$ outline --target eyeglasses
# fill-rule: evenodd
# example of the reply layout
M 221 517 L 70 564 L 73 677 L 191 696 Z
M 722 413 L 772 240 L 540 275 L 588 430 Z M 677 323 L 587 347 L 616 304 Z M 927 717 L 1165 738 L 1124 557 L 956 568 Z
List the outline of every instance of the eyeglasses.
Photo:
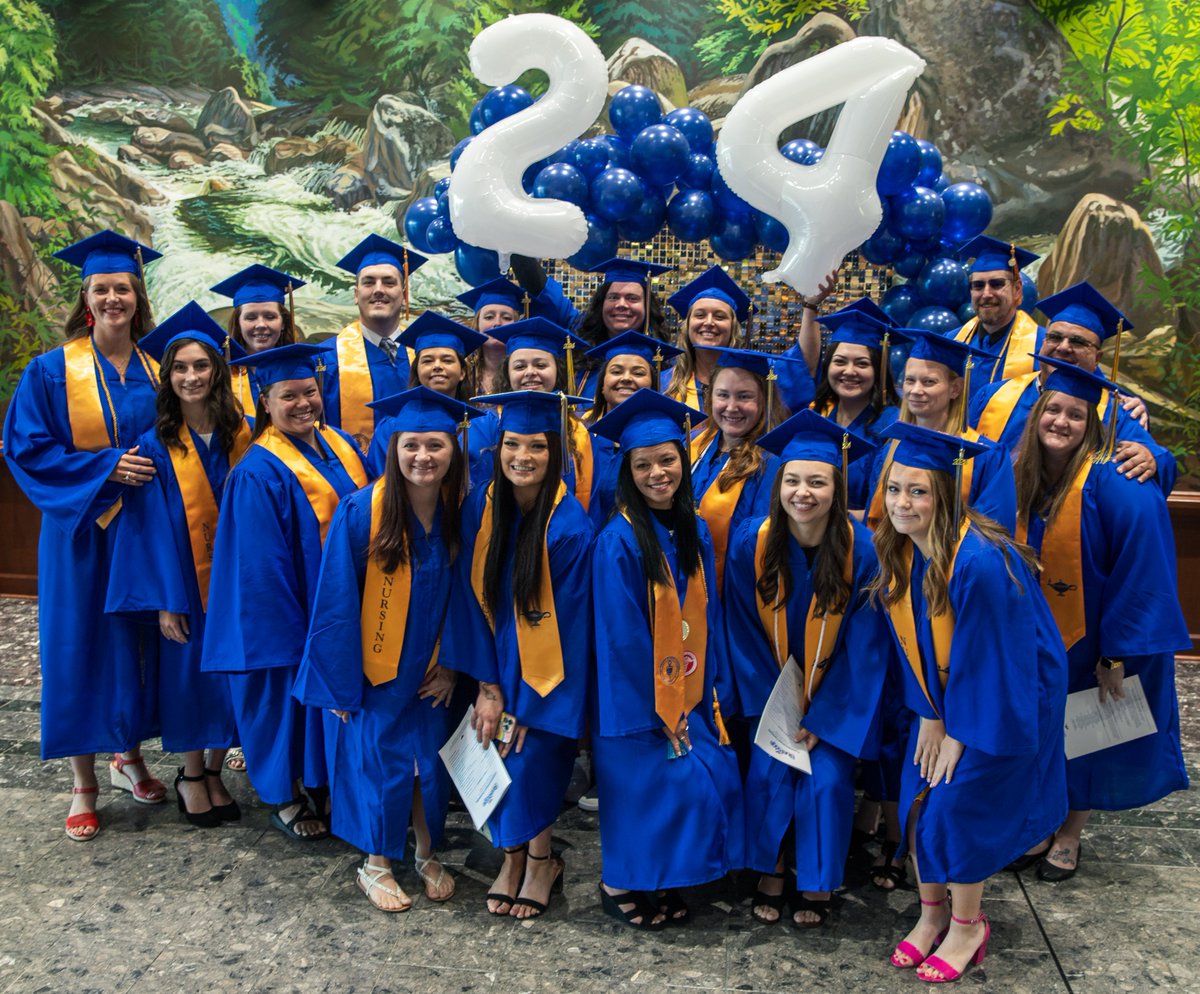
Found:
M 1078 335 L 1067 335 L 1057 332 L 1048 331 L 1044 337 L 1045 344 L 1049 346 L 1057 346 L 1065 342 L 1073 349 L 1089 348 L 1093 348 L 1098 350 L 1100 346 Z
M 987 288 L 994 290 L 1002 290 L 1012 282 L 1009 278 L 991 278 L 986 280 L 981 279 L 969 281 L 968 285 L 970 290 L 975 292 L 979 292 Z

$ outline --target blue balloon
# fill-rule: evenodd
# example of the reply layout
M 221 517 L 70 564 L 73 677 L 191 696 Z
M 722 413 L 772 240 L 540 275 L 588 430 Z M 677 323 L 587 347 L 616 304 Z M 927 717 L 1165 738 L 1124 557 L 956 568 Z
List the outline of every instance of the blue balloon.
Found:
M 531 95 L 521 87 L 511 84 L 493 88 L 481 101 L 481 117 L 486 127 L 490 126 L 516 113 L 533 105 L 534 101 Z
M 788 142 L 780 148 L 780 153 L 789 160 L 803 165 L 811 165 L 816 163 L 824 152 L 816 143 L 808 139 L 796 139 Z
M 692 152 L 708 154 L 712 149 L 714 141 L 714 134 L 711 122 L 707 115 L 697 109 L 685 107 L 671 111 L 663 118 L 664 122 L 680 131 L 687 140 Z
M 879 169 L 877 180 L 877 189 L 880 194 L 890 196 L 898 194 L 910 187 L 916 179 L 922 163 L 921 149 L 916 140 L 903 131 L 893 131 Z
M 460 277 L 470 285 L 477 286 L 501 276 L 498 257 L 496 252 L 460 242 L 454 250 L 456 267 Z
M 621 221 L 633 215 L 641 205 L 645 195 L 645 187 L 637 175 L 629 170 L 611 166 L 593 180 L 590 186 L 591 199 L 595 213 L 610 221 Z
M 1039 298 L 1037 285 L 1033 278 L 1026 273 L 1022 272 L 1021 277 L 1023 292 L 1023 297 L 1020 309 L 1032 315 L 1038 304 Z
M 992 200 L 983 187 L 971 182 L 960 182 L 947 187 L 941 194 L 945 210 L 943 236 L 958 242 L 965 242 L 983 233 L 990 223 L 993 213 Z
M 929 142 L 921 139 L 916 139 L 920 152 L 920 167 L 915 180 L 915 184 L 932 188 L 942 175 L 943 163 L 942 157 L 936 146 Z
M 617 136 L 606 135 L 601 137 L 608 148 L 609 158 L 607 164 L 624 168 L 631 168 L 630 147 L 628 143 Z
M 416 199 L 406 211 L 404 219 L 404 231 L 407 239 L 417 251 L 424 253 L 433 251 L 426 240 L 426 231 L 430 224 L 438 215 L 438 208 L 437 199 L 431 196 Z
M 470 137 L 466 137 L 458 142 L 452 150 L 449 157 L 449 164 L 452 171 L 455 167 L 462 153 L 473 139 Z
M 723 215 L 728 217 L 735 216 L 753 217 L 755 210 L 751 205 L 739 197 L 728 185 L 718 170 L 713 173 L 712 182 L 712 191 L 717 204 Z
M 869 263 L 881 266 L 894 264 L 904 253 L 906 243 L 888 229 L 884 228 L 875 233 L 862 245 L 860 250 Z
M 920 306 L 918 295 L 911 284 L 899 284 L 888 289 L 883 295 L 880 301 L 880 307 L 891 319 L 901 326 L 907 326 L 912 315 Z
M 912 347 L 909 343 L 904 344 L 894 343 L 889 350 L 889 367 L 893 382 L 899 384 L 903 382 L 906 364 Z
M 921 308 L 910 316 L 908 326 L 942 334 L 957 330 L 961 324 L 955 311 L 939 306 L 927 306 Z
M 635 212 L 618 223 L 618 232 L 621 240 L 632 242 L 642 242 L 652 240 L 662 228 L 667 212 L 666 202 L 658 191 L 646 189 L 641 204 Z
M 450 214 L 448 200 L 448 188 L 447 191 L 436 197 L 437 205 L 437 216 L 448 221 L 450 218 Z
M 527 194 L 533 195 L 536 181 L 539 174 L 547 165 L 547 161 L 543 159 L 535 162 L 526 168 L 522 176 L 522 184 L 523 188 Z
M 706 191 L 694 190 L 680 191 L 673 197 L 667 207 L 667 222 L 672 233 L 683 242 L 697 242 L 709 237 L 713 232 L 717 219 L 717 210 L 713 196 Z
M 949 180 L 943 175 L 937 179 L 932 188 L 939 193 L 943 193 L 950 185 Z
M 968 301 L 959 308 L 957 314 L 960 322 L 964 324 L 972 319 L 976 316 L 973 305 Z
M 718 256 L 727 261 L 740 261 L 753 253 L 757 235 L 754 220 L 749 217 L 736 216 L 727 219 L 720 225 L 719 231 L 710 237 L 711 247 Z
M 896 259 L 893 265 L 896 272 L 907 279 L 915 279 L 923 269 L 927 262 L 926 256 L 919 252 L 913 251 L 906 245 L 901 253 Z
M 561 162 L 575 165 L 573 158 L 575 151 L 581 143 L 578 139 L 573 139 L 547 159 L 547 163 L 559 163 Z
M 662 185 L 675 182 L 685 169 L 690 153 L 687 140 L 680 131 L 667 124 L 654 124 L 640 131 L 631 143 L 631 159 L 634 170 L 649 184 Z
M 781 253 L 785 251 L 790 239 L 787 229 L 780 221 L 762 212 L 755 212 L 755 226 L 758 240 L 767 248 L 772 251 Z
M 592 213 L 585 213 L 588 226 L 588 236 L 583 246 L 566 260 L 578 270 L 588 270 L 616 256 L 618 241 L 617 229 L 612 223 Z
M 469 115 L 468 122 L 471 135 L 477 135 L 487 128 L 482 116 L 482 101 L 477 101 L 472 108 Z
M 920 186 L 909 188 L 895 197 L 891 205 L 892 213 L 890 224 L 895 232 L 908 240 L 919 242 L 939 238 L 946 210 L 941 197 L 935 190 Z
M 693 152 L 689 155 L 684 170 L 676 181 L 679 189 L 695 189 L 706 190 L 710 189 L 715 167 L 715 161 L 707 155 Z
M 426 240 L 430 250 L 434 253 L 447 253 L 453 251 L 459 244 L 459 239 L 453 230 L 449 217 L 445 218 L 438 216 L 429 225 L 426 232 Z
M 584 208 L 589 202 L 589 188 L 587 180 L 576 167 L 567 163 L 552 163 L 545 166 L 537 173 L 533 188 L 533 196 L 540 199 L 555 199 L 568 201 Z
M 619 136 L 630 142 L 645 128 L 660 123 L 662 116 L 662 109 L 657 95 L 647 87 L 639 85 L 631 85 L 623 88 L 611 97 L 609 109 L 609 120 Z
M 924 304 L 938 305 L 955 311 L 965 301 L 969 300 L 969 291 L 967 285 L 967 276 L 958 260 L 946 257 L 933 258 L 917 277 L 916 286 Z
M 436 182 L 434 186 L 432 195 L 436 198 L 447 192 L 450 185 L 450 177 L 444 177 Z
M 592 180 L 602 172 L 608 165 L 610 156 L 609 145 L 600 136 L 579 142 L 572 154 L 571 161 L 587 180 Z

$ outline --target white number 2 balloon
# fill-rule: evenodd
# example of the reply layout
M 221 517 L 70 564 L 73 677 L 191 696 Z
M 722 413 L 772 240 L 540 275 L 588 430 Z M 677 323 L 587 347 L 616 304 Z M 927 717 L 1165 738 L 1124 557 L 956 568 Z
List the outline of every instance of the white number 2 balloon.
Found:
M 762 82 L 740 98 L 726 118 L 717 143 L 717 162 L 721 175 L 732 190 L 756 208 L 778 219 L 788 230 L 790 242 L 778 268 L 763 275 L 764 282 L 785 282 L 804 296 L 816 293 L 820 281 L 875 230 L 883 214 L 875 184 L 878 170 L 910 85 L 925 67 L 925 62 L 898 42 L 872 37 L 851 40 L 796 64 Z M 785 128 L 816 113 L 844 103 L 822 159 L 814 165 L 802 165 L 786 159 L 778 150 L 778 138 Z
M 499 252 L 501 272 L 507 269 L 509 254 L 520 254 L 540 258 L 566 258 L 582 248 L 589 231 L 581 208 L 562 200 L 534 199 L 523 192 L 522 174 L 532 164 L 554 152 L 579 135 L 594 122 L 603 106 L 608 82 L 605 61 L 598 47 L 580 28 L 565 19 L 546 14 L 526 14 L 509 17 L 486 28 L 473 41 L 468 55 L 473 74 L 489 86 L 508 85 L 529 69 L 543 70 L 549 78 L 549 89 L 535 104 L 485 129 L 462 153 L 450 178 L 449 207 L 454 232 L 466 243 Z

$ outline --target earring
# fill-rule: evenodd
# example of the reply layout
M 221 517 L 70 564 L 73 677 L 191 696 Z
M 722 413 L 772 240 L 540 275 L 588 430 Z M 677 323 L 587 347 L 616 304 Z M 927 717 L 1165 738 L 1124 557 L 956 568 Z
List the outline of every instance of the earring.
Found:
M 95 326 L 95 318 L 89 307 L 85 307 L 85 323 L 90 328 Z

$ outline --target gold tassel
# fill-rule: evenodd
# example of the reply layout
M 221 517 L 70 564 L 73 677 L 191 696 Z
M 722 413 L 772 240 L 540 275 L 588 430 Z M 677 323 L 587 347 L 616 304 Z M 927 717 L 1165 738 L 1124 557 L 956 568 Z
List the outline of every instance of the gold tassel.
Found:
M 1115 383 L 1117 382 L 1121 345 L 1121 341 L 1124 329 L 1124 319 L 1119 317 L 1115 337 L 1115 342 L 1111 376 L 1110 379 Z
M 841 464 L 842 478 L 843 500 L 844 507 L 848 508 L 848 465 L 849 459 L 848 455 L 851 445 L 849 433 L 844 432 L 842 437 L 841 448 Z
M 293 340 L 295 339 L 296 329 L 293 290 L 293 286 L 290 279 L 286 286 L 286 291 L 288 303 L 289 316 L 291 323 Z
M 960 445 L 958 455 L 954 461 L 955 471 L 955 500 L 954 523 L 954 533 L 957 537 L 960 528 L 962 509 L 962 484 L 965 461 L 965 446 Z
M 315 361 L 315 366 L 317 377 L 318 388 L 323 398 L 325 394 L 324 385 L 324 375 L 327 368 L 322 357 L 318 355 Z M 320 430 L 321 426 L 320 420 L 316 424 L 317 429 Z
M 969 388 L 970 384 L 970 376 L 971 370 L 974 364 L 974 360 L 972 356 L 968 355 L 965 365 L 963 379 L 963 387 L 961 395 L 962 403 L 961 422 L 959 428 L 960 434 L 965 433 L 968 427 L 969 402 L 970 394 Z
M 564 474 L 571 463 L 570 456 L 569 433 L 569 407 L 566 393 L 559 391 L 561 410 L 561 418 L 560 439 L 562 447 L 562 464 L 564 468 Z
M 661 375 L 664 358 L 663 354 L 661 350 L 661 346 L 656 345 L 655 352 L 652 360 L 655 367 L 656 372 L 655 389 L 657 390 L 661 385 Z
M 465 496 L 470 491 L 470 472 L 469 441 L 468 436 L 470 420 L 464 411 L 463 419 L 459 426 L 462 441 L 461 443 L 464 463 L 463 472 L 463 476 L 462 495 Z
M 651 313 L 650 298 L 650 288 L 653 275 L 647 272 L 644 288 L 644 324 L 643 333 L 650 336 L 650 317 Z
M 576 387 L 574 363 L 573 359 L 574 343 L 569 334 L 565 341 L 564 349 L 565 353 L 567 377 L 567 390 L 574 396 Z
M 523 305 L 524 319 L 529 319 L 530 315 L 530 310 L 531 300 L 527 290 L 526 290 L 523 295 L 522 301 Z
M 882 395 L 881 393 L 882 402 L 885 406 L 889 395 L 888 386 L 888 378 L 890 375 L 890 339 L 889 330 L 885 328 L 881 344 L 881 368 L 880 372 Z
M 765 430 L 770 431 L 774 425 L 772 423 L 774 391 L 774 385 L 778 378 L 775 368 L 773 364 L 769 364 L 769 371 L 766 377 L 766 415 Z
M 409 261 L 407 249 L 403 248 L 403 283 L 404 305 L 405 322 L 407 323 L 409 319 L 409 307 L 410 303 L 409 286 Z

